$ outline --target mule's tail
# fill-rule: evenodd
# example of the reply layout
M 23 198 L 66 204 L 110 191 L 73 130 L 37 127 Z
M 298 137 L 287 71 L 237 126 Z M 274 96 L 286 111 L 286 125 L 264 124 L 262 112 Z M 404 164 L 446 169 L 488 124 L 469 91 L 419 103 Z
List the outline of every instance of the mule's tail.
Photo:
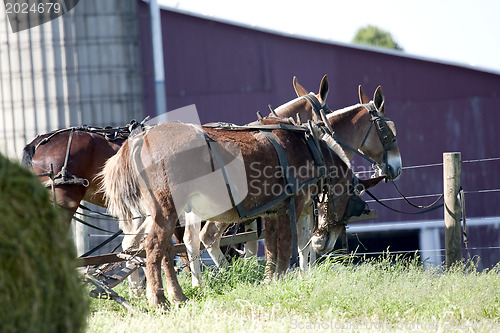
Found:
M 24 147 L 21 160 L 21 164 L 25 167 L 27 168 L 31 168 L 32 166 L 32 161 L 35 151 L 35 146 L 31 144 L 29 144 Z
M 101 190 L 105 193 L 107 208 L 111 214 L 122 219 L 131 219 L 137 214 L 143 214 L 140 203 L 141 199 L 140 188 L 138 178 L 134 170 L 130 156 L 130 149 L 129 140 L 122 145 L 120 150 L 112 157 L 107 161 L 103 170 L 100 175 L 102 180 L 101 185 Z

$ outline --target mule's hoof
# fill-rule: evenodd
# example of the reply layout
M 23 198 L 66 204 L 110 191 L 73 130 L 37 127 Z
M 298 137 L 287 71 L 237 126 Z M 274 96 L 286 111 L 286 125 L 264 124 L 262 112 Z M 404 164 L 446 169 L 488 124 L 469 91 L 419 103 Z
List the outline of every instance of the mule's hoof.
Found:
M 169 312 L 171 307 L 169 303 L 167 302 L 165 303 L 161 303 L 157 305 L 156 306 L 156 311 L 160 312 L 161 313 L 165 313 Z

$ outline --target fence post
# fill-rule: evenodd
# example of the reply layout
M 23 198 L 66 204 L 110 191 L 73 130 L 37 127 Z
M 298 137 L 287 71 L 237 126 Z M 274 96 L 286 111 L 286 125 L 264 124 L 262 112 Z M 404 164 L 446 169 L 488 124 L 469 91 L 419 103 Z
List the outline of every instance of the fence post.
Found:
M 461 213 L 458 195 L 461 185 L 460 179 L 461 177 L 461 152 L 456 152 L 454 153 L 443 153 L 444 205 L 445 237 L 446 259 L 446 267 L 449 268 L 454 264 L 460 262 L 462 259 L 461 240 L 461 225 L 460 221 Z

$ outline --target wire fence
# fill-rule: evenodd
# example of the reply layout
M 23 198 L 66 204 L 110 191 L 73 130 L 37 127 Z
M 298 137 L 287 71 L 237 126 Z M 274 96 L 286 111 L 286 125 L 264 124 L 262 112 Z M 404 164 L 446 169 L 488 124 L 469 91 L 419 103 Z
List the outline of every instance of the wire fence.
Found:
M 387 230 L 392 230 L 416 227 L 421 228 L 438 227 L 437 221 L 419 221 L 417 227 L 415 222 L 395 222 L 383 224 L 379 223 L 375 223 L 378 228 L 382 228 L 386 227 Z M 416 253 L 426 255 L 433 253 L 433 258 L 444 257 L 445 248 L 437 248 L 435 249 L 422 249 L 390 251 L 390 254 L 403 254 Z M 500 246 L 475 246 L 466 248 L 470 255 L 470 251 L 495 251 L 500 250 Z M 465 194 L 479 194 L 500 192 L 500 188 L 494 188 L 490 189 L 465 190 Z M 403 167 L 404 170 L 413 169 L 420 169 L 441 166 L 443 166 L 443 163 L 429 163 L 431 164 L 416 165 Z M 462 161 L 462 163 L 480 163 L 496 161 L 500 161 L 500 157 L 492 157 L 494 158 L 475 159 Z M 408 199 L 435 198 L 439 197 L 442 193 L 433 193 L 431 194 L 426 194 L 407 196 Z M 359 256 L 372 255 L 383 255 L 388 253 L 388 251 L 373 251 L 369 252 L 351 253 L 351 255 Z M 485 221 L 488 223 L 493 223 L 496 221 L 500 221 L 498 218 L 486 217 L 475 217 L 474 221 Z M 352 235 L 362 231 L 357 231 L 355 230 L 360 224 L 351 224 L 347 231 Z M 383 198 L 378 200 L 385 202 L 404 200 L 402 197 L 391 197 L 389 198 Z M 366 200 L 367 203 L 375 202 L 375 200 Z M 363 171 L 362 173 L 367 173 L 367 171 Z M 472 222 L 471 226 L 475 226 Z
M 443 166 L 442 162 L 438 163 L 434 163 L 418 165 L 408 166 L 402 167 L 403 170 L 407 170 L 425 168 L 432 167 Z M 494 188 L 492 189 L 464 190 L 464 194 L 470 194 L 489 193 L 500 192 L 500 188 Z M 472 163 L 476 163 L 496 161 L 500 161 L 500 157 L 493 157 L 489 158 L 477 159 L 466 160 L 462 161 L 463 164 Z M 442 195 L 442 193 L 435 193 L 433 194 L 424 194 L 420 195 L 406 196 L 407 199 L 412 199 L 431 198 L 435 197 L 436 198 Z M 380 201 L 392 201 L 405 200 L 401 197 L 391 197 L 389 198 L 384 198 L 378 200 Z M 374 171 L 370 170 L 368 171 L 364 171 L 354 172 L 358 175 L 363 174 L 374 174 Z M 375 200 L 366 200 L 367 203 L 375 202 Z
M 420 228 L 437 227 L 438 225 L 437 221 L 419 221 L 417 227 L 415 222 L 396 222 L 384 224 L 374 224 L 378 230 L 385 227 L 389 230 L 394 228 L 401 229 L 416 227 Z M 442 258 L 444 260 L 446 249 L 442 248 L 428 249 L 404 250 L 390 251 L 390 255 L 405 254 L 409 254 L 413 253 L 423 255 L 432 255 L 433 259 Z M 476 246 L 462 248 L 467 252 L 469 259 L 480 251 L 496 251 L 500 250 L 500 246 L 496 245 L 492 246 Z M 433 163 L 418 165 L 405 166 L 401 169 L 405 170 L 410 170 L 437 167 L 443 167 L 443 162 Z M 464 194 L 483 194 L 500 192 L 500 188 L 482 188 L 484 189 L 464 190 Z M 470 164 L 500 161 L 500 157 L 492 157 L 488 158 L 463 160 L 461 164 Z M 388 251 L 370 251 L 366 252 L 353 252 L 349 255 L 358 256 L 367 256 L 383 255 L 388 253 Z M 432 193 L 430 194 L 424 194 L 407 196 L 408 199 L 437 198 L 443 194 L 439 193 Z M 500 222 L 499 218 L 483 217 L 474 218 L 475 222 L 489 222 L 493 223 L 496 221 Z M 379 201 L 386 202 L 403 200 L 405 199 L 399 196 L 379 199 Z M 370 230 L 369 228 L 364 228 L 363 231 L 358 231 L 354 225 L 348 233 L 352 235 Z M 374 174 L 374 171 L 360 171 L 355 174 Z M 369 203 L 375 202 L 375 200 L 365 200 Z

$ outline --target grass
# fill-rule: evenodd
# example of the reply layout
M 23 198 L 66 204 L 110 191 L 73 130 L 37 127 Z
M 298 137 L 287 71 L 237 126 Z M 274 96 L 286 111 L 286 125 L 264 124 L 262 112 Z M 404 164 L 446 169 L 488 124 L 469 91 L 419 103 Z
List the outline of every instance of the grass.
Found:
M 488 271 L 478 272 L 474 265 L 460 265 L 444 273 L 436 269 L 425 269 L 418 260 L 388 254 L 377 259 L 363 261 L 354 266 L 353 257 L 329 258 L 307 273 L 290 272 L 278 281 L 268 284 L 263 284 L 263 266 L 254 260 L 240 260 L 233 263 L 222 272 L 207 270 L 204 274 L 205 285 L 202 289 L 190 287 L 190 278 L 184 274 L 180 275 L 181 284 L 190 301 L 165 313 L 161 313 L 147 305 L 145 298 L 129 298 L 126 286 L 120 285 L 116 291 L 130 299 L 140 312 L 139 316 L 128 313 L 112 302 L 104 300 L 92 300 L 87 332 L 196 332 L 287 332 L 291 330 L 308 331 L 344 329 L 354 331 L 380 330 L 384 329 L 406 331 L 455 331 L 470 330 L 482 332 L 500 330 L 500 266 Z

